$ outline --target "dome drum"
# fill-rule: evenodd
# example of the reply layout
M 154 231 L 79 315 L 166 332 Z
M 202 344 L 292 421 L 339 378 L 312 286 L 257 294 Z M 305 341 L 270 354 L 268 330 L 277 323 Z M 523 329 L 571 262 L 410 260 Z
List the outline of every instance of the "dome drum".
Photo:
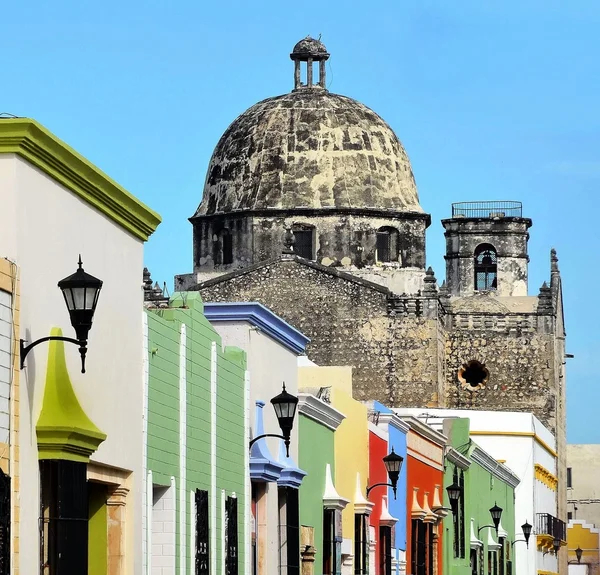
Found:
M 330 210 L 297 209 L 293 210 L 263 210 L 251 213 L 238 212 L 193 218 L 194 234 L 194 272 L 201 275 L 228 272 L 264 261 L 279 258 L 286 250 L 286 231 L 290 229 L 294 232 L 294 241 L 291 252 L 304 258 L 325 265 L 348 270 L 364 268 L 369 266 L 424 269 L 425 235 L 429 216 L 425 214 L 412 214 L 410 218 L 401 213 L 393 215 L 380 210 Z M 385 232 L 394 236 L 386 240 Z

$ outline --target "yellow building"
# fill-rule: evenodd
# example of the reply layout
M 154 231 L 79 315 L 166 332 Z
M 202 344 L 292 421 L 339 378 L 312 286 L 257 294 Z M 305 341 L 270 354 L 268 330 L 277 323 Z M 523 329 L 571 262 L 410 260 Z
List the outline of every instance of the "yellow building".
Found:
M 335 464 L 334 481 L 335 490 L 345 505 L 341 512 L 342 528 L 342 539 L 341 551 L 342 573 L 351 573 L 354 551 L 355 514 L 369 516 L 372 506 L 365 498 L 369 466 L 369 436 L 366 406 L 352 398 L 352 368 L 331 366 L 308 366 L 299 368 L 299 387 L 318 395 L 345 416 L 334 434 Z
M 600 575 L 600 530 L 592 524 L 587 523 L 583 520 L 570 520 L 568 524 L 567 534 L 569 573 L 575 575 Z M 579 558 L 576 556 L 580 554 Z

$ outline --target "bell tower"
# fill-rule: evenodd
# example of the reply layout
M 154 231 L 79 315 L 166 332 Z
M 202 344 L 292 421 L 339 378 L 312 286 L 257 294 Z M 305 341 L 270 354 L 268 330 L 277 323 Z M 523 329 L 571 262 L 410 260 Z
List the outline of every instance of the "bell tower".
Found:
M 329 59 L 330 55 L 321 41 L 308 36 L 295 45 L 290 57 L 294 62 L 294 90 L 318 88 L 326 89 L 326 72 L 325 63 Z M 318 77 L 315 83 L 313 73 L 313 63 L 319 62 Z M 306 82 L 302 82 L 303 68 L 303 62 L 306 67 L 305 74 Z
M 528 287 L 528 265 L 529 259 L 527 251 L 531 219 L 522 217 L 522 202 L 506 201 L 491 201 L 489 202 L 464 202 L 452 204 L 452 217 L 441 221 L 445 229 L 446 245 L 446 281 L 449 294 L 455 296 L 472 295 L 476 292 L 494 292 L 500 296 L 526 296 Z

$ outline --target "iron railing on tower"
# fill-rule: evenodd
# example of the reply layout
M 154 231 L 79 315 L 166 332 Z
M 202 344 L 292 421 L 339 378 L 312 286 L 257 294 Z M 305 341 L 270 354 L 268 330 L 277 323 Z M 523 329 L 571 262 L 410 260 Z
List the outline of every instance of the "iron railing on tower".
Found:
M 495 218 L 522 217 L 522 203 L 517 201 L 482 201 L 478 202 L 461 202 L 452 204 L 452 217 L 479 218 L 493 219 Z

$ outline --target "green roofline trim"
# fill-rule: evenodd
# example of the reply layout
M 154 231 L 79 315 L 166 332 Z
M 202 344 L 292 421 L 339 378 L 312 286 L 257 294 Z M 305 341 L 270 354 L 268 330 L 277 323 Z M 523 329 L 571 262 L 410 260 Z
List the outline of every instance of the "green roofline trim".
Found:
M 39 459 L 60 459 L 87 463 L 90 456 L 106 438 L 105 434 L 91 421 L 81 406 L 72 385 L 67 368 L 63 341 L 50 340 L 49 347 L 46 380 L 42 406 L 36 429 Z M 51 331 L 51 336 L 62 336 L 62 330 L 54 327 Z
M 0 154 L 12 153 L 17 154 L 67 188 L 139 239 L 146 241 L 162 221 L 160 216 L 140 201 L 69 146 L 36 121 L 28 118 L 1 118 L 0 123 Z

